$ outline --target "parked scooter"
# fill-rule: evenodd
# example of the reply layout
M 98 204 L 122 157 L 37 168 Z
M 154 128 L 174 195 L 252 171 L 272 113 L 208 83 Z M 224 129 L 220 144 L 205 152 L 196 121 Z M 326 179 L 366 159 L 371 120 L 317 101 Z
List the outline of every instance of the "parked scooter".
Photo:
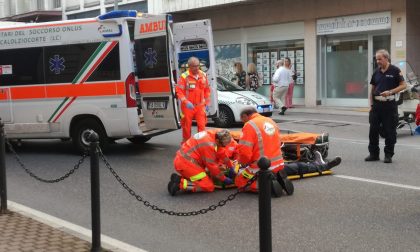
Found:
M 405 76 L 405 80 L 407 84 L 407 88 L 399 93 L 397 97 L 398 110 L 399 120 L 397 127 L 397 129 L 402 129 L 406 124 L 410 129 L 411 135 L 413 135 L 413 131 L 411 123 L 415 122 L 415 117 L 417 105 L 419 104 L 420 86 L 417 74 L 413 70 L 410 64 L 406 61 L 402 61 L 398 63 L 399 67 L 406 72 Z

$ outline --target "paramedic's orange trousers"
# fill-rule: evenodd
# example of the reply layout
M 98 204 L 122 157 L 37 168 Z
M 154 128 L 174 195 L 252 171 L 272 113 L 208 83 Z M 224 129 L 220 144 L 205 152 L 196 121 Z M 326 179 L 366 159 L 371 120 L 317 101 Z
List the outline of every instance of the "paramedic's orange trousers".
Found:
M 182 133 L 183 137 L 183 142 L 187 141 L 191 136 L 191 132 L 192 120 L 195 119 L 197 123 L 197 126 L 198 132 L 206 130 L 205 129 L 205 128 L 207 121 L 206 113 L 204 105 L 197 105 L 192 109 L 188 109 L 183 103 L 181 107 L 183 115 L 183 116 L 181 120 Z
M 180 183 L 180 187 L 181 191 L 185 191 L 198 192 L 202 191 L 205 192 L 213 192 L 215 188 L 213 181 L 208 176 L 203 168 L 185 159 L 177 154 L 174 161 L 175 170 L 182 176 Z

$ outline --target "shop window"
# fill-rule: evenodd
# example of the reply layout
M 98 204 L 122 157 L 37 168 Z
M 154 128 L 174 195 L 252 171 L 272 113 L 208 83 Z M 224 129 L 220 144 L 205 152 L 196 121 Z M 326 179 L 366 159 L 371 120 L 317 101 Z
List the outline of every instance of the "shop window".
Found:
M 326 50 L 326 84 L 327 98 L 366 98 L 368 93 L 368 39 L 362 39 L 346 40 L 345 37 L 335 37 L 333 38 L 328 38 Z
M 304 50 L 303 46 L 304 42 L 303 40 L 292 40 L 288 41 L 268 42 L 256 43 L 248 44 L 248 63 L 252 62 L 256 64 L 258 73 L 264 78 L 263 84 L 271 84 L 271 79 L 276 69 L 275 65 L 276 61 L 288 57 L 291 59 L 292 69 L 296 71 L 298 76 L 299 82 L 297 79 L 296 84 L 304 84 Z
M 284 59 L 285 57 L 289 57 L 292 65 L 292 69 L 296 72 L 297 76 L 295 83 L 294 97 L 300 98 L 304 97 L 304 86 L 305 82 L 304 73 L 304 40 L 288 40 L 286 41 L 265 42 L 255 43 L 251 43 L 247 45 L 248 63 L 256 63 L 258 73 L 263 79 L 263 84 L 270 85 L 272 81 L 272 77 L 276 70 L 275 64 L 277 60 Z
M 216 72 L 218 76 L 222 76 L 228 79 L 228 80 L 232 80 L 235 76 L 234 65 L 235 62 L 241 62 L 241 45 L 239 44 L 232 44 L 230 45 L 221 45 L 215 46 Z M 246 70 L 246 66 L 244 69 Z

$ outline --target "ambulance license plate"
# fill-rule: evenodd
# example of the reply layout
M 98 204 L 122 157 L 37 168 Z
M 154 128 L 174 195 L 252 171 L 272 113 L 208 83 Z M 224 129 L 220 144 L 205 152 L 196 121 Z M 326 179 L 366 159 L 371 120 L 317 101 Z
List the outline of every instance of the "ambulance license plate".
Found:
M 147 108 L 148 110 L 161 109 L 166 109 L 167 107 L 167 102 L 165 101 L 148 101 L 147 104 Z

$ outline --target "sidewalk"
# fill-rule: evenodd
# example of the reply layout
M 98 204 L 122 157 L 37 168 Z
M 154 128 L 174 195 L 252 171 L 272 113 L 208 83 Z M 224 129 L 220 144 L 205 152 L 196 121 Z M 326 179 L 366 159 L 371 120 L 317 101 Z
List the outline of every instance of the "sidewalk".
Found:
M 81 252 L 90 251 L 91 245 L 90 243 L 86 241 L 71 235 L 30 218 L 15 212 L 8 212 L 10 213 L 0 215 L 0 252 L 5 252 L 20 251 L 24 252 L 28 251 L 62 251 Z
M 367 107 L 334 107 L 324 106 L 310 107 L 298 106 L 294 106 L 294 107 L 290 109 L 285 113 L 302 113 L 321 114 L 342 115 L 363 116 L 368 116 L 369 108 Z M 278 113 L 276 109 L 273 113 L 273 115 L 278 115 Z
M 87 252 L 91 250 L 91 230 L 84 228 L 19 204 L 8 200 L 8 213 L 4 214 L 0 214 L 0 252 L 59 252 L 63 251 L 80 252 Z M 131 245 L 114 239 L 105 235 L 101 235 L 101 241 L 102 251 L 125 252 L 144 252 L 146 251 Z

